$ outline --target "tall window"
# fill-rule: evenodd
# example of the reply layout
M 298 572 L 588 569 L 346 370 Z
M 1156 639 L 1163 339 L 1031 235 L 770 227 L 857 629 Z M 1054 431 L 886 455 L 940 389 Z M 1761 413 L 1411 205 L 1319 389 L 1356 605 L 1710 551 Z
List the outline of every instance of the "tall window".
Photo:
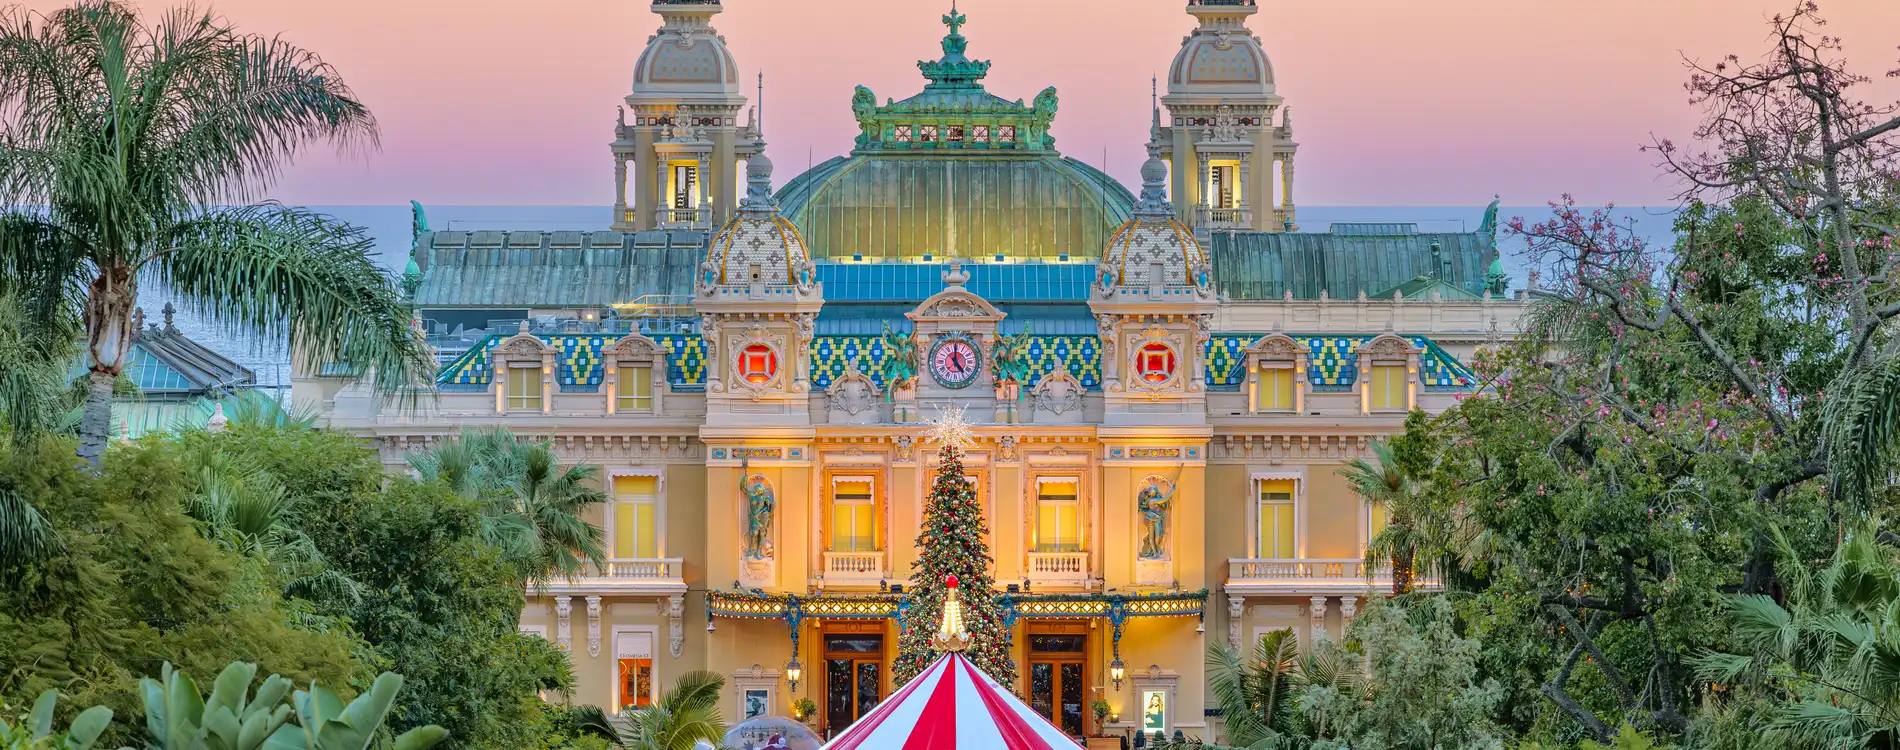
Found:
M 1295 409 L 1294 392 L 1294 370 L 1290 367 L 1261 364 L 1258 374 L 1258 390 L 1256 394 L 1256 411 L 1290 411 Z
M 617 675 L 616 706 L 620 708 L 640 708 L 652 705 L 654 696 L 653 634 L 643 632 L 616 632 L 613 637 L 613 646 L 617 662 Z
M 1231 209 L 1237 207 L 1238 195 L 1237 178 L 1237 166 L 1229 164 L 1212 165 L 1210 169 L 1210 179 L 1212 184 L 1210 192 L 1214 199 L 1214 208 Z
M 873 500 L 872 479 L 863 477 L 837 478 L 833 484 L 832 513 L 832 552 L 867 552 L 876 551 L 875 525 L 875 506 Z
M 538 365 L 526 367 L 510 367 L 507 371 L 505 389 L 507 409 L 511 411 L 540 411 L 542 407 L 542 393 L 541 372 Z
M 1373 365 L 1368 380 L 1370 391 L 1370 408 L 1374 410 L 1403 410 L 1408 408 L 1406 393 L 1406 367 L 1402 365 Z
M 614 478 L 613 489 L 615 504 L 613 557 L 624 559 L 649 559 L 658 557 L 657 478 L 650 476 L 622 476 Z
M 672 208 L 677 209 L 689 209 L 695 207 L 694 195 L 696 191 L 698 177 L 697 166 L 692 164 L 677 164 L 672 167 Z
M 653 371 L 651 366 L 619 366 L 618 371 L 617 409 L 623 411 L 650 411 L 653 407 Z
M 1078 490 L 1079 482 L 1076 478 L 1040 478 L 1037 487 L 1037 538 L 1035 552 L 1081 552 Z
M 1259 527 L 1257 531 L 1257 554 L 1260 559 L 1292 559 L 1296 557 L 1295 532 L 1294 481 L 1289 479 L 1258 480 L 1257 514 Z

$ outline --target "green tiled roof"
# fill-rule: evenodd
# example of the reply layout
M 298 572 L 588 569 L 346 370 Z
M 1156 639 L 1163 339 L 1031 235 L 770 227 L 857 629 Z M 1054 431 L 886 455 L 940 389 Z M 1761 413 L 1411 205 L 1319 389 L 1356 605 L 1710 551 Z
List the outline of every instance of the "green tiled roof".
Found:
M 415 299 L 423 307 L 485 307 L 494 308 L 607 306 L 651 295 L 691 295 L 697 266 L 704 258 L 705 235 L 699 232 L 463 231 L 435 231 L 421 238 L 416 258 L 423 274 Z
M 1029 342 L 1031 386 L 1050 373 L 1065 369 L 1090 391 L 1100 387 L 1101 373 L 1099 337 L 1091 335 L 1034 335 Z M 814 387 L 822 391 L 854 365 L 882 388 L 885 351 L 880 336 L 819 335 L 813 339 L 811 379 Z M 583 392 L 598 387 L 603 378 L 601 351 L 619 339 L 616 335 L 551 333 L 536 335 L 557 349 L 557 381 L 563 390 Z M 1295 340 L 1311 348 L 1307 378 L 1316 390 L 1345 390 L 1357 383 L 1356 349 L 1374 336 L 1295 336 Z M 1205 347 L 1208 386 L 1219 388 L 1237 387 L 1245 382 L 1245 349 L 1265 334 L 1216 333 Z M 650 337 L 668 349 L 668 386 L 681 390 L 694 390 L 705 385 L 704 339 L 696 334 L 663 334 Z M 1427 390 L 1462 390 L 1470 387 L 1474 377 L 1468 368 L 1425 336 L 1406 338 L 1422 349 L 1420 381 Z M 508 337 L 493 334 L 441 370 L 436 382 L 445 390 L 485 390 L 492 378 L 488 352 Z
M 816 257 L 846 259 L 861 255 L 867 258 L 914 260 L 924 256 L 985 258 L 1000 254 L 1012 259 L 1096 258 L 1114 230 L 1132 215 L 1135 197 L 1114 179 L 1075 159 L 1045 153 L 999 157 L 858 155 L 833 159 L 790 181 L 776 196 L 784 215 L 796 224 Z
M 1474 297 L 1481 295 L 1485 269 L 1496 255 L 1495 238 L 1489 232 L 1364 234 L 1337 231 L 1329 233 L 1214 232 L 1210 245 L 1216 288 L 1230 300 L 1279 300 L 1290 290 L 1296 299 L 1318 299 L 1322 290 L 1332 299 L 1355 299 L 1362 293 L 1370 297 L 1434 272 L 1436 261 L 1438 278 Z M 1440 248 L 1435 258 L 1432 248 L 1435 243 Z

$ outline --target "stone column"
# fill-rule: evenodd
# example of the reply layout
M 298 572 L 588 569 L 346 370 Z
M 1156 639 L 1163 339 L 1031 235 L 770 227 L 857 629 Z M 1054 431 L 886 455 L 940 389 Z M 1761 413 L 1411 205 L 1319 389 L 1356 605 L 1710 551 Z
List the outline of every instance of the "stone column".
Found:
M 1172 134 L 1174 143 L 1170 173 L 1172 188 L 1170 197 L 1175 209 L 1177 220 L 1192 225 L 1194 206 L 1198 194 L 1192 181 L 1192 176 L 1197 170 L 1194 164 L 1198 158 L 1188 130 L 1184 128 L 1172 128 Z
M 1325 628 L 1325 619 L 1328 601 L 1328 596 L 1313 596 L 1310 600 L 1310 622 L 1315 641 L 1329 637 Z
M 626 224 L 627 198 L 627 170 L 628 154 L 615 152 L 615 161 L 616 205 L 612 224 L 617 227 Z
M 1241 191 L 1240 199 L 1235 202 L 1235 209 L 1248 210 L 1250 223 L 1255 188 L 1252 182 L 1252 154 L 1244 151 L 1240 156 L 1240 161 L 1237 172 L 1237 186 Z
M 730 176 L 723 173 L 733 167 L 729 160 L 720 158 L 718 151 L 711 155 L 701 155 L 696 182 L 698 193 L 694 225 L 711 225 L 715 220 L 722 221 L 726 210 L 726 198 L 724 189 L 714 193 L 713 179 L 719 179 L 722 183 L 730 181 Z
M 1344 596 L 1341 600 L 1342 624 L 1342 630 L 1348 629 L 1356 617 L 1357 609 L 1358 597 L 1354 596 Z
M 1284 187 L 1283 206 L 1287 221 L 1297 223 L 1294 193 L 1295 162 L 1293 153 L 1289 152 L 1284 156 L 1283 189 Z
M 737 166 L 735 142 L 736 130 L 723 127 L 712 133 L 713 149 L 710 157 L 712 175 L 702 174 L 701 181 L 710 191 L 713 213 L 711 217 L 702 216 L 700 221 L 718 225 L 733 216 L 738 193 Z
M 1245 597 L 1229 593 L 1228 597 L 1229 613 L 1229 637 L 1232 647 L 1238 650 L 1242 648 L 1245 608 Z
M 655 175 L 661 161 L 653 150 L 654 136 L 650 128 L 638 128 L 632 133 L 636 151 L 632 154 L 633 206 L 635 213 L 631 228 L 636 230 L 652 228 L 653 217 L 652 210 L 660 201 L 656 199 L 659 189 L 656 185 Z
M 571 627 L 572 602 L 569 596 L 556 596 L 554 600 L 557 620 L 556 627 L 556 645 L 564 651 L 571 651 L 572 638 Z

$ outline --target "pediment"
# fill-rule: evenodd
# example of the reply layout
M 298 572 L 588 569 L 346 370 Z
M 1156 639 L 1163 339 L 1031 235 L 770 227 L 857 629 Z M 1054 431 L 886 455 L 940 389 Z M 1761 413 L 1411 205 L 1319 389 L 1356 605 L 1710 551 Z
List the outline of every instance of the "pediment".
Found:
M 927 299 L 914 310 L 904 315 L 914 322 L 952 321 L 959 323 L 982 322 L 995 324 L 1008 316 L 986 300 L 959 285 L 949 287 Z

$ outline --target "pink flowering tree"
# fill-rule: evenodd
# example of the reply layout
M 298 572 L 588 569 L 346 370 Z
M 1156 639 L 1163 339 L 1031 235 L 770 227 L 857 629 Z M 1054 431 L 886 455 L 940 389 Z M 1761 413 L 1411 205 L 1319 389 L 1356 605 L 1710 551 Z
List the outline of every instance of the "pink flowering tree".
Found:
M 1689 97 L 1707 116 L 1686 145 L 1660 139 L 1649 146 L 1665 171 L 1683 181 L 1683 205 L 1670 246 L 1651 246 L 1608 209 L 1580 209 L 1567 196 L 1543 219 L 1507 223 L 1551 277 L 1537 288 L 1525 336 L 1473 359 L 1484 389 L 1442 416 L 1414 422 L 1405 440 L 1431 497 L 1419 525 L 1447 543 L 1420 553 L 1447 566 L 1448 586 L 1470 590 L 1469 626 L 1486 638 L 1494 668 L 1510 677 L 1505 711 L 1520 729 L 1570 725 L 1605 742 L 1626 722 L 1667 733 L 1686 732 L 1708 689 L 1685 664 L 1728 637 L 1720 612 L 1732 593 L 1780 594 L 1776 558 L 1826 559 L 1842 529 L 1888 504 L 1887 482 L 1900 436 L 1900 339 L 1886 323 L 1900 313 L 1893 243 L 1900 181 L 1900 121 L 1895 108 L 1860 104 L 1852 93 L 1869 79 L 1850 73 L 1813 4 L 1772 20 L 1772 50 L 1755 63 L 1732 56 L 1711 65 L 1690 62 Z

